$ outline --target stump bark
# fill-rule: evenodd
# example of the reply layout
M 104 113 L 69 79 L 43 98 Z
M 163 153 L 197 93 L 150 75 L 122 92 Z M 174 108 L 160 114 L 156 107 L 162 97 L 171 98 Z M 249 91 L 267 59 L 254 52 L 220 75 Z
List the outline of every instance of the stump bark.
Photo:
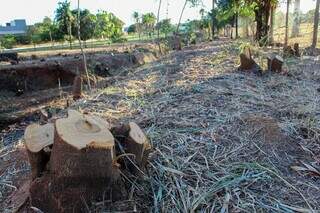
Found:
M 68 118 L 63 118 L 56 120 L 54 134 L 54 143 L 52 149 L 50 160 L 50 170 L 31 184 L 31 204 L 46 212 L 84 212 L 86 205 L 90 205 L 90 201 L 102 199 L 115 199 L 123 196 L 124 192 L 118 167 L 115 161 L 115 147 L 114 138 L 110 131 L 110 125 L 102 119 L 95 116 L 85 115 L 73 110 L 68 110 Z
M 30 185 L 30 197 L 31 205 L 38 208 L 44 212 L 86 212 L 92 201 L 111 200 L 121 200 L 127 197 L 127 192 L 120 176 L 120 166 L 124 165 L 118 162 L 119 158 L 119 150 L 124 150 L 125 153 L 129 153 L 133 157 L 129 164 L 129 168 L 125 165 L 121 170 L 127 175 L 126 171 L 137 174 L 133 172 L 143 171 L 146 165 L 151 146 L 148 139 L 145 134 L 136 123 L 132 122 L 128 124 L 111 128 L 108 122 L 99 117 L 86 114 L 82 114 L 73 110 L 68 110 L 68 117 L 57 119 L 54 124 L 48 124 L 43 126 L 37 125 L 31 125 L 26 129 L 25 138 L 27 148 L 30 155 L 30 161 L 32 168 L 33 181 Z M 53 150 L 44 158 L 45 149 L 49 146 Z M 114 135 L 119 142 L 116 147 Z
M 270 55 L 268 58 L 268 70 L 275 72 L 282 72 L 282 69 L 283 61 L 282 57 L 278 55 L 274 56 Z
M 32 179 L 34 179 L 41 176 L 41 175 L 46 169 L 47 163 L 49 162 L 50 154 L 50 146 L 52 146 L 54 139 L 54 125 L 50 123 L 42 126 L 35 124 L 31 125 L 26 128 L 25 133 L 24 139 L 30 164 L 31 166 Z
M 113 127 L 111 130 L 113 134 L 119 142 L 121 147 L 119 148 L 122 150 L 118 150 L 121 154 L 126 153 L 133 154 L 134 158 L 134 161 L 129 163 L 130 171 L 134 172 L 139 174 L 139 172 L 144 171 L 147 163 L 147 160 L 151 150 L 151 145 L 146 135 L 140 127 L 134 122 L 130 122 L 129 124 L 121 125 L 122 126 Z
M 82 96 L 82 80 L 80 76 L 77 76 L 74 78 L 72 90 L 73 100 L 77 100 L 81 98 Z

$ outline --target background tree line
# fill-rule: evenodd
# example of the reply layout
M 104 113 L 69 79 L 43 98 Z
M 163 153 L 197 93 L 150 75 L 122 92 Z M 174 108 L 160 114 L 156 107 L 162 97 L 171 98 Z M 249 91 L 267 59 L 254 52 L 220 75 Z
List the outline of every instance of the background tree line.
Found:
M 48 17 L 45 17 L 42 22 L 29 26 L 25 35 L 6 35 L 0 38 L 1 46 L 8 49 L 13 47 L 18 44 L 31 44 L 35 45 L 46 42 L 52 42 L 50 43 L 59 42 L 68 41 L 71 47 L 73 42 L 77 37 L 77 24 L 78 18 L 77 13 L 78 13 L 77 9 L 71 9 L 70 2 L 67 0 L 59 2 L 55 13 L 54 21 Z M 96 14 L 92 14 L 87 8 L 80 11 L 80 26 L 81 40 L 85 41 L 91 39 L 108 39 L 114 42 L 121 40 L 123 35 L 123 29 L 124 23 L 112 13 L 104 11 L 100 11 Z

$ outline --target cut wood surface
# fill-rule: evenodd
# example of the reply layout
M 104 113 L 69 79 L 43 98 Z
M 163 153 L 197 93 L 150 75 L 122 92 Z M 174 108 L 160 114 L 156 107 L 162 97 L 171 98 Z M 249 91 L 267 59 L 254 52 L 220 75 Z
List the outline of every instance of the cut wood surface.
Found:
M 54 138 L 54 125 L 50 123 L 45 125 L 41 126 L 37 124 L 33 124 L 27 127 L 25 131 L 24 141 L 26 146 L 30 164 L 31 165 L 32 179 L 34 179 L 41 176 L 41 175 L 45 170 L 50 157 L 50 155 L 45 149 L 45 148 L 50 146 L 53 144 Z
M 50 123 L 47 124 L 42 126 L 38 124 L 33 124 L 28 126 L 25 131 L 25 137 L 24 135 L 25 142 L 27 149 L 31 152 L 36 153 L 42 150 L 43 148 L 53 144 L 54 136 L 54 125 Z
M 138 166 L 142 168 L 145 167 L 146 162 L 146 158 L 148 155 L 151 148 L 151 146 L 147 137 L 140 127 L 135 123 L 130 121 L 129 125 L 130 129 L 129 136 L 126 143 L 127 147 L 127 151 L 135 155 Z
M 114 147 L 114 139 L 110 131 L 109 132 L 110 126 L 106 121 L 95 116 L 84 115 L 74 110 L 69 110 L 67 118 L 58 119 L 56 122 L 56 131 L 59 137 L 59 138 L 75 148 L 79 150 L 87 147 L 94 146 L 98 146 L 101 148 L 107 148 Z
M 113 136 L 109 130 L 110 126 L 106 121 L 95 116 L 85 115 L 73 110 L 68 110 L 68 118 L 62 118 L 57 120 L 55 126 L 55 136 L 51 159 L 51 168 L 56 178 L 79 178 L 94 179 L 105 178 L 109 180 L 114 178 L 116 172 L 113 167 L 113 161 L 115 157 L 115 144 Z

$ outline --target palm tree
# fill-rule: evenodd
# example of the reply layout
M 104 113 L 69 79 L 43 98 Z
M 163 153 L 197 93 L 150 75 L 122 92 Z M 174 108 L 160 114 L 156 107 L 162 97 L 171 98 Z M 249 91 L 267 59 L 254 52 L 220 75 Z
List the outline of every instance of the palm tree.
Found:
M 152 33 L 154 30 L 154 26 L 156 22 L 156 18 L 154 14 L 152 13 L 147 13 L 142 16 L 142 22 L 149 35 L 150 39 L 152 34 Z
M 319 12 L 320 0 L 317 0 L 316 5 L 316 9 L 315 11 L 314 22 L 313 35 L 312 46 L 310 46 L 314 49 L 316 48 L 318 36 L 318 32 L 319 18 Z
M 138 12 L 134 12 L 133 15 L 133 19 L 134 17 L 135 22 L 139 37 L 139 41 L 141 38 L 141 33 L 140 18 L 140 14 Z
M 188 3 L 189 2 L 190 2 L 192 7 L 193 7 L 197 5 L 202 1 L 200 0 L 185 0 L 182 10 L 180 14 L 179 21 L 176 29 L 176 33 L 177 33 L 179 32 L 179 28 L 181 24 L 181 19 L 182 21 L 183 14 Z
M 67 0 L 66 1 L 58 3 L 58 7 L 56 11 L 56 15 L 55 18 L 57 22 L 62 33 L 67 34 L 69 37 L 70 48 L 72 48 L 72 23 L 74 20 L 70 7 L 70 2 Z

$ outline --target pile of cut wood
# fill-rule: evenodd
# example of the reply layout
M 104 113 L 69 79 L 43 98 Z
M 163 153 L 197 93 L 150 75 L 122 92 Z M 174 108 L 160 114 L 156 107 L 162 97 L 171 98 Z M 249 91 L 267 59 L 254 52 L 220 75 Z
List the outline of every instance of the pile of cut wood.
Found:
M 72 110 L 68 110 L 68 117 L 55 120 L 53 123 L 48 123 L 44 125 L 32 124 L 26 128 L 24 140 L 27 150 L 32 172 L 32 182 L 30 188 L 30 197 L 31 205 L 45 212 L 80 212 L 89 207 L 91 201 L 104 200 L 117 200 L 125 198 L 127 195 L 123 182 L 120 175 L 121 170 L 125 170 L 136 175 L 143 174 L 151 148 L 151 146 L 145 134 L 136 123 L 132 122 L 128 124 L 111 127 L 108 122 L 101 118 L 93 115 L 85 114 Z M 127 158 L 130 160 L 123 160 Z

